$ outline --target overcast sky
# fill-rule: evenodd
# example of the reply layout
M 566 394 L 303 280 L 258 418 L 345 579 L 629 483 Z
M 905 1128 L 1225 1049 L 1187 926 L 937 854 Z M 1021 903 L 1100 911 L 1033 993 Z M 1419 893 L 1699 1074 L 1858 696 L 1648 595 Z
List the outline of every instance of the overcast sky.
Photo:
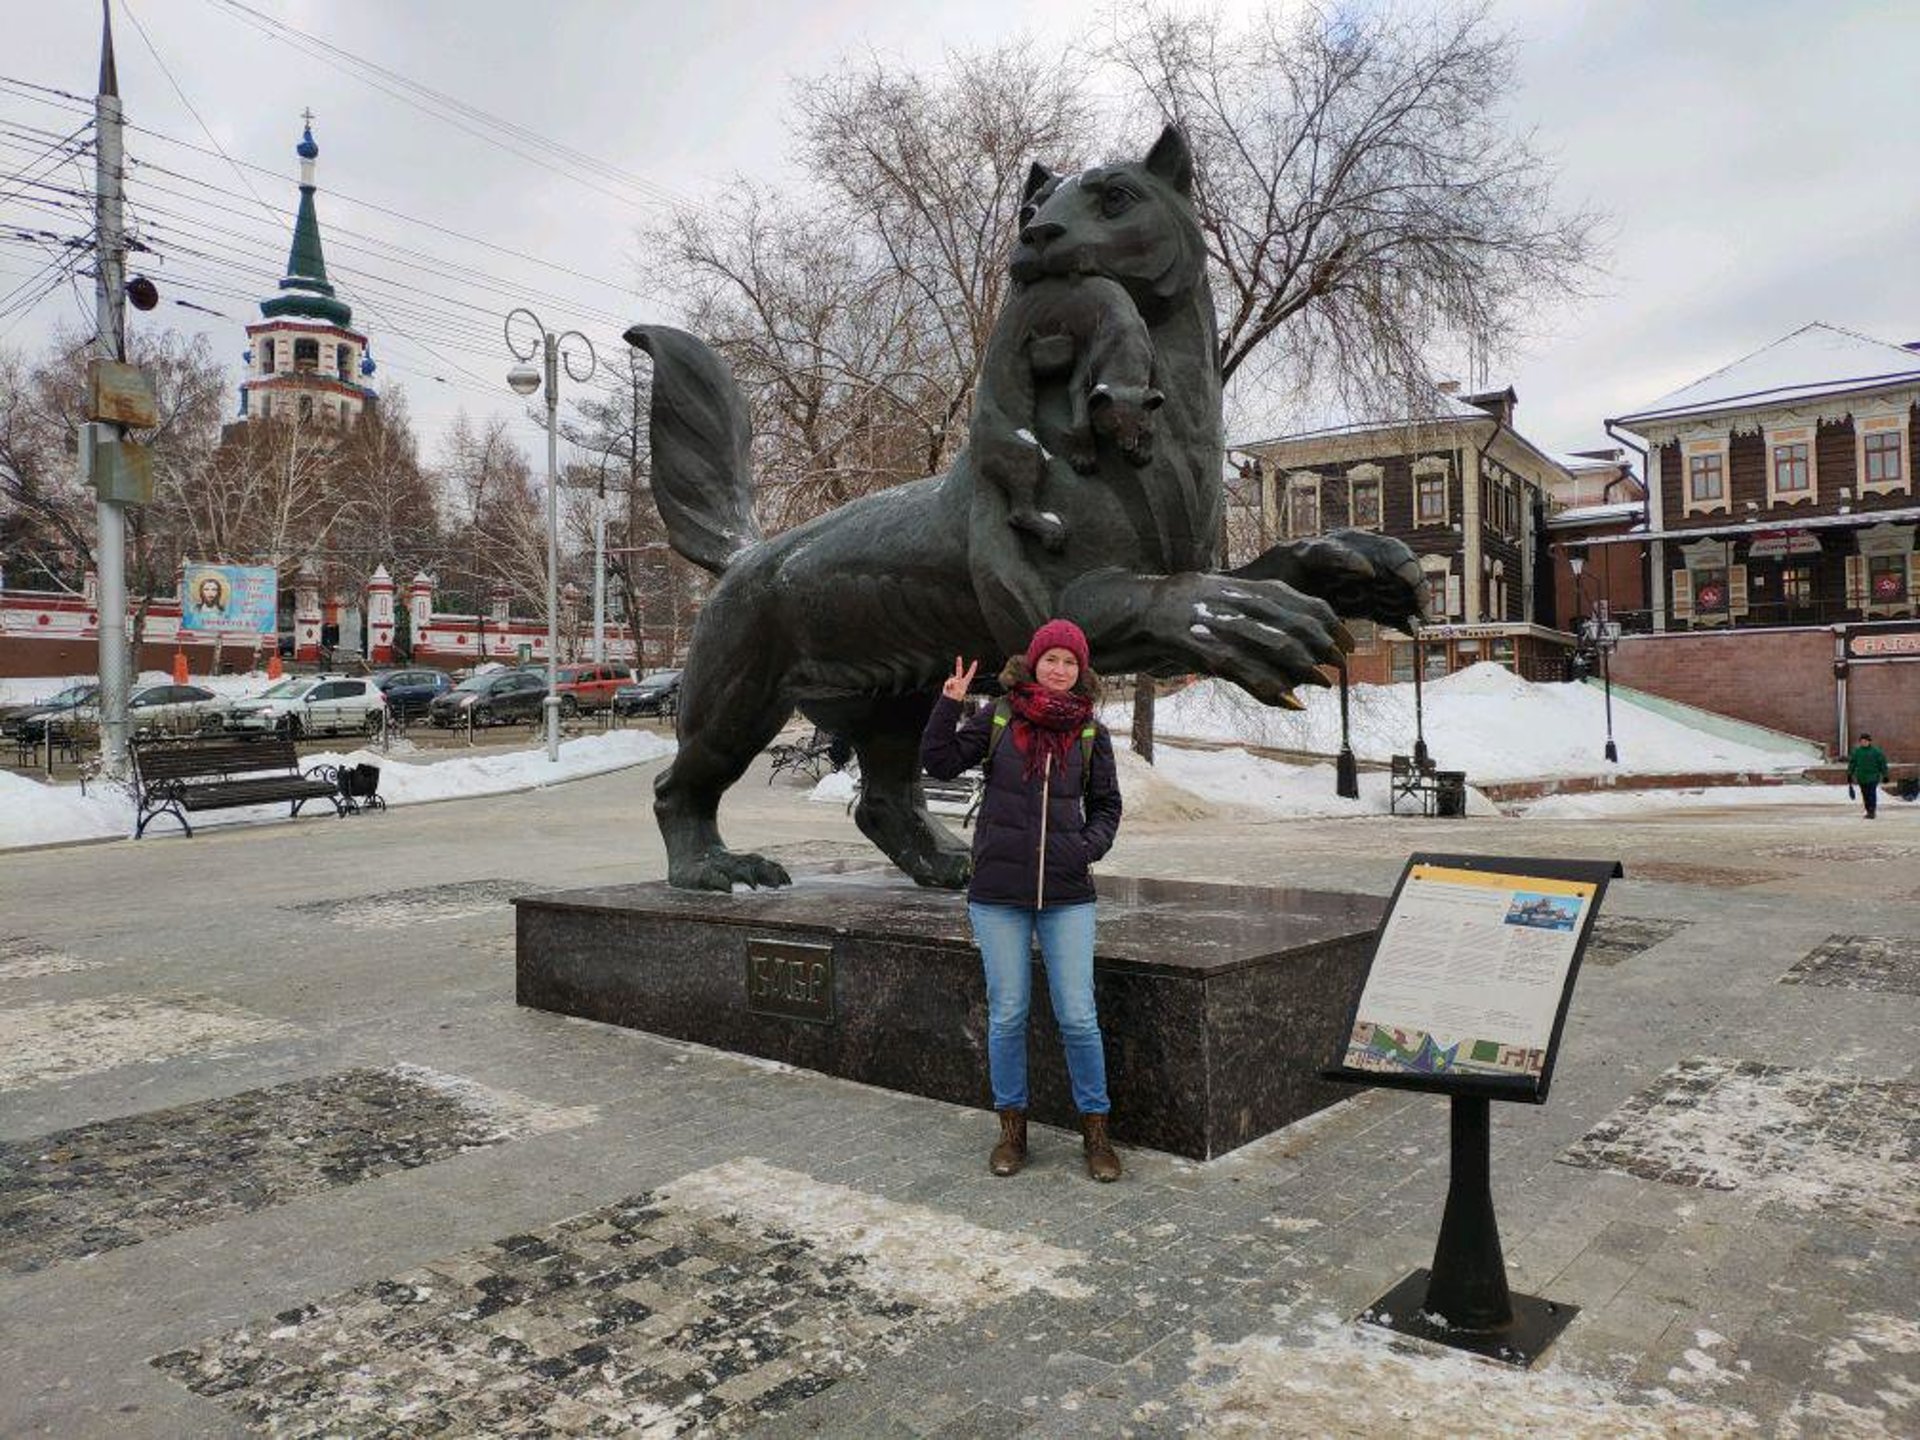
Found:
M 634 230 L 666 201 L 709 198 L 732 174 L 787 179 L 790 82 L 866 49 L 931 68 L 948 48 L 991 44 L 1019 32 L 1057 52 L 1098 19 L 1099 1 L 810 0 L 780 4 L 732 0 L 245 0 L 346 52 L 618 167 L 593 187 L 502 145 L 527 146 L 478 120 L 465 131 L 402 102 L 344 64 L 307 54 L 216 0 L 130 0 L 145 37 L 115 0 L 120 87 L 129 121 L 160 133 L 129 136 L 130 154 L 177 174 L 133 171 L 128 198 L 168 260 L 151 269 L 166 296 L 220 311 L 221 319 L 170 304 L 135 323 L 205 330 L 238 384 L 242 328 L 285 270 L 301 110 L 314 110 L 327 260 L 381 366 L 379 382 L 402 385 L 429 455 L 453 412 L 519 414 L 500 379 L 509 363 L 494 313 L 524 298 L 553 328 L 580 328 L 609 356 L 625 322 L 672 317 L 648 294 Z M 1601 423 L 1817 319 L 1897 342 L 1920 337 L 1920 268 L 1914 265 L 1920 148 L 1907 81 L 1920 32 L 1920 6 L 1866 3 L 1494 0 L 1495 15 L 1522 36 L 1520 88 L 1491 101 L 1558 158 L 1565 200 L 1610 211 L 1611 259 L 1592 300 L 1549 306 L 1492 370 L 1520 392 L 1519 429 L 1550 450 L 1603 444 Z M 90 97 L 97 66 L 98 11 L 84 0 L 3 0 L 7 39 L 0 74 Z M 0 324 L 0 344 L 35 346 L 81 307 L 69 289 Z M 0 122 L 70 130 L 84 119 L 0 85 Z M 75 220 L 0 200 L 0 225 L 72 230 Z M 0 295 L 46 258 L 18 245 L 0 245 Z M 0 142 L 0 176 L 16 172 L 31 153 L 18 133 Z M 169 141 L 186 141 L 272 173 L 245 172 Z

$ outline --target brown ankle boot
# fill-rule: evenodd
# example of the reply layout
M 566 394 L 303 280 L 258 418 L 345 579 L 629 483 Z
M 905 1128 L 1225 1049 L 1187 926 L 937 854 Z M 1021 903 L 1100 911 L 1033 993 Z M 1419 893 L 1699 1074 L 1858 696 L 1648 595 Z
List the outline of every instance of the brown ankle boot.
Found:
M 990 1170 L 996 1176 L 1007 1177 L 1017 1174 L 1026 1162 L 1028 1152 L 1026 1112 L 1022 1109 L 1009 1108 L 998 1111 L 1001 1130 L 1000 1139 L 990 1155 Z
M 1086 1166 L 1089 1176 L 1096 1181 L 1109 1182 L 1118 1180 L 1122 1173 L 1121 1163 L 1108 1137 L 1107 1128 L 1108 1115 L 1103 1114 L 1082 1114 L 1081 1119 Z

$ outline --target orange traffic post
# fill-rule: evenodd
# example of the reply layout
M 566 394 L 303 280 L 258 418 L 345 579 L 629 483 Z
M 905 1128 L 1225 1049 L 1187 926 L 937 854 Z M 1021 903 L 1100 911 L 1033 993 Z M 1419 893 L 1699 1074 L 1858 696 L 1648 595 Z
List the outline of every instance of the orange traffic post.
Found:
M 277 645 L 270 654 L 267 667 L 267 675 L 270 680 L 279 680 L 282 676 L 281 660 Z
M 189 671 L 188 662 L 183 650 L 177 647 L 172 665 L 172 679 L 176 685 L 187 685 L 189 678 Z

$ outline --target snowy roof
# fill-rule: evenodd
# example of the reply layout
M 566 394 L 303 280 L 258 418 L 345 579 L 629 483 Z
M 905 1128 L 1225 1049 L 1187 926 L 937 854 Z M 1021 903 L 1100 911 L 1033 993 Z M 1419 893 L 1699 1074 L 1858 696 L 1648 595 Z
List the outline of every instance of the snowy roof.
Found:
M 1495 416 L 1455 394 L 1433 387 L 1430 392 L 1432 408 L 1425 413 L 1404 415 L 1396 418 L 1339 419 L 1327 425 L 1258 440 L 1234 444 L 1233 449 L 1255 449 L 1265 446 L 1306 441 L 1423 425 L 1446 424 L 1458 421 L 1490 421 Z
M 1626 466 L 1629 474 L 1633 473 L 1629 460 L 1624 452 L 1617 452 L 1613 458 L 1605 458 L 1573 452 L 1547 452 L 1553 460 L 1571 473 L 1576 475 L 1609 471 L 1617 471 Z
M 1568 506 L 1547 517 L 1548 527 L 1577 525 L 1641 517 L 1645 502 L 1638 498 L 1632 500 L 1580 506 Z
M 1748 409 L 1836 393 L 1879 388 L 1898 383 L 1920 383 L 1920 354 L 1896 345 L 1816 321 L 1615 421 L 1624 425 L 1736 408 Z

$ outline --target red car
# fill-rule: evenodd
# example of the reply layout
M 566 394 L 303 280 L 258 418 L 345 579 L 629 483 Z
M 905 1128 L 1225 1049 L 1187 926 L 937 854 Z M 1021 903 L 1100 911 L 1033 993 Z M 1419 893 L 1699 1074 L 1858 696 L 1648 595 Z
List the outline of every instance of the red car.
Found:
M 557 688 L 563 715 L 609 709 L 616 689 L 632 680 L 632 673 L 629 668 L 608 663 L 562 665 L 557 672 Z

